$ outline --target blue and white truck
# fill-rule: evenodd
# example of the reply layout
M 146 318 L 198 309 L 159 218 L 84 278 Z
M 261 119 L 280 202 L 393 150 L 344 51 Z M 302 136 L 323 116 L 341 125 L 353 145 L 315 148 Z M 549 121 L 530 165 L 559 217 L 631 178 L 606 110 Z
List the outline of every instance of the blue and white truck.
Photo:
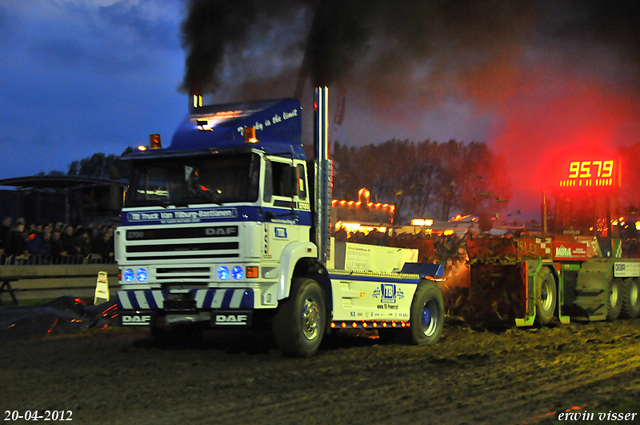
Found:
M 150 326 L 154 339 L 164 342 L 186 338 L 208 328 L 235 329 L 253 327 L 271 329 L 278 345 L 285 354 L 307 357 L 315 353 L 325 335 L 338 329 L 366 328 L 379 330 L 381 335 L 404 332 L 414 344 L 435 344 L 442 333 L 444 318 L 443 297 L 436 282 L 442 275 L 442 267 L 436 265 L 406 264 L 402 272 L 394 273 L 328 269 L 330 251 L 331 163 L 328 157 L 327 88 L 317 88 L 315 99 L 315 159 L 307 161 L 302 144 L 302 107 L 296 99 L 286 99 L 219 105 L 193 106 L 166 149 L 154 143 L 148 150 L 131 154 L 132 176 L 121 214 L 121 223 L 116 233 L 116 257 L 120 271 L 119 309 L 124 326 Z

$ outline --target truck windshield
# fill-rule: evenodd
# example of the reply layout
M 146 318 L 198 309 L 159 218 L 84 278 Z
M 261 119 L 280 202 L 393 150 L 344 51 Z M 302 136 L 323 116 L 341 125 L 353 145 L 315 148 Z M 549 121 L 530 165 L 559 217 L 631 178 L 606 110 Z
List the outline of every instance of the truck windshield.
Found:
M 125 206 L 165 206 L 170 205 L 185 206 L 189 204 L 208 203 L 220 204 L 234 202 L 254 202 L 258 200 L 260 168 L 260 157 L 256 154 L 241 154 L 243 155 L 226 156 L 220 155 L 177 158 L 140 160 L 133 163 L 133 174 L 125 201 Z

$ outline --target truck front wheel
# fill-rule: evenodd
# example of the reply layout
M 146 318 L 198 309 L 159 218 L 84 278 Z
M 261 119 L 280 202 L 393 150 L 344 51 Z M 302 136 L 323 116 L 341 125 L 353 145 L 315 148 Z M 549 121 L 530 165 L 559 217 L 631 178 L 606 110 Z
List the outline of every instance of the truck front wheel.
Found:
M 640 314 L 640 287 L 639 278 L 628 278 L 623 281 L 621 293 L 622 297 L 622 303 L 621 312 L 624 317 L 632 319 L 638 317 Z
M 442 294 L 436 285 L 431 282 L 424 281 L 419 283 L 411 305 L 410 328 L 411 340 L 413 344 L 420 345 L 431 345 L 436 343 L 439 339 L 442 333 L 444 322 L 444 304 Z
M 273 318 L 272 329 L 278 347 L 287 355 L 306 357 L 313 355 L 320 345 L 326 328 L 326 309 L 323 291 L 315 281 L 307 278 L 293 278 L 289 297 L 281 302 L 277 312 Z

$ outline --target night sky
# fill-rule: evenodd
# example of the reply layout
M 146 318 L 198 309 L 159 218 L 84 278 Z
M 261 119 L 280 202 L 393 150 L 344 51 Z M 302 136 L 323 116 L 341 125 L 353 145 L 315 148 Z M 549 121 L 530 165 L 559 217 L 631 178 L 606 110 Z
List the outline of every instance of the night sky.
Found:
M 119 154 L 127 147 L 147 143 L 149 133 L 161 133 L 165 146 L 187 111 L 187 92 L 196 80 L 204 87 L 206 103 L 294 96 L 305 52 L 309 60 L 302 103 L 309 105 L 313 84 L 328 84 L 333 101 L 340 85 L 346 88 L 346 116 L 334 137 L 342 143 L 356 145 L 383 142 L 390 139 L 485 142 L 506 159 L 514 193 L 508 210 L 538 211 L 540 189 L 545 188 L 548 165 L 558 155 L 599 151 L 606 156 L 618 146 L 636 143 L 640 132 L 640 35 L 638 2 L 584 0 L 580 1 L 431 1 L 375 2 L 359 0 L 322 2 L 324 9 L 309 6 L 318 2 L 297 0 L 232 2 L 219 0 L 201 1 L 159 0 L 4 0 L 0 5 L 0 178 L 20 177 L 53 170 L 66 171 L 69 163 L 99 152 Z

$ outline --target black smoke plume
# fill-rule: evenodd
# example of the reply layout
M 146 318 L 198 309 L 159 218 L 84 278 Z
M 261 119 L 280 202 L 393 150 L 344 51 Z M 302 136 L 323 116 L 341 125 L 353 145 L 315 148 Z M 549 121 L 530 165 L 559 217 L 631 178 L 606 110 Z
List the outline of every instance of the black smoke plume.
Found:
M 182 25 L 182 39 L 187 55 L 182 91 L 186 92 L 199 85 L 205 93 L 215 93 L 224 87 L 286 79 L 291 93 L 299 94 L 305 83 L 320 85 L 357 83 L 379 98 L 391 100 L 402 98 L 412 100 L 429 97 L 431 103 L 446 92 L 494 103 L 521 83 L 522 76 L 511 76 L 514 64 L 521 68 L 530 60 L 526 53 L 539 49 L 548 52 L 559 44 L 563 45 L 559 60 L 599 72 L 600 63 L 585 63 L 583 51 L 599 44 L 619 57 L 622 63 L 630 65 L 621 73 L 637 85 L 640 53 L 640 2 L 608 0 L 431 0 L 374 1 L 370 0 L 189 0 L 187 16 Z M 257 63 L 243 63 L 243 57 L 252 50 L 261 50 L 271 65 L 269 76 L 264 75 L 265 59 Z M 268 43 L 263 40 L 270 31 L 279 35 Z M 235 77 L 235 71 L 242 73 L 242 83 Z M 297 73 L 294 86 L 290 78 Z

